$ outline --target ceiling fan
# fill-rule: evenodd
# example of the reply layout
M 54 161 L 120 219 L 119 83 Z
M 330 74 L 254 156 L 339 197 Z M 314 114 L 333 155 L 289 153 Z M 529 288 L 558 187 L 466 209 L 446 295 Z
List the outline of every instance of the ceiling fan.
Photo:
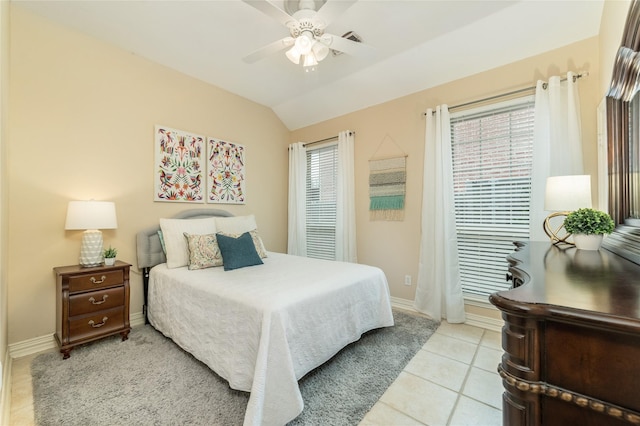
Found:
M 374 51 L 372 47 L 354 40 L 353 37 L 346 38 L 327 33 L 325 33 L 325 28 L 338 16 L 354 4 L 358 0 L 285 0 L 285 8 L 293 13 L 289 14 L 266 0 L 241 0 L 287 27 L 290 35 L 266 45 L 243 58 L 246 63 L 253 63 L 288 47 L 286 54 L 287 58 L 296 65 L 302 63 L 306 71 L 313 70 L 318 63 L 327 57 L 331 50 L 357 56 L 370 56 Z

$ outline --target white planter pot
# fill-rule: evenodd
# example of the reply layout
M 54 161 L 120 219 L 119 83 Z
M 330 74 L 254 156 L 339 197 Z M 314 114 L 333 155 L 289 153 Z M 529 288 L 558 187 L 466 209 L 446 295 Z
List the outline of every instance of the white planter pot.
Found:
M 105 266 L 110 266 L 114 265 L 116 259 L 114 258 L 104 258 L 104 262 Z
M 575 244 L 577 249 L 584 250 L 599 250 L 601 244 L 603 239 L 603 234 L 573 234 L 573 240 Z

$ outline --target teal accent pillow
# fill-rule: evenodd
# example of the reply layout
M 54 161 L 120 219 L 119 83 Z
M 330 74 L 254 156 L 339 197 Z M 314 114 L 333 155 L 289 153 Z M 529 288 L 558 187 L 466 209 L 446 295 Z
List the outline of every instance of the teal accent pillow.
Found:
M 157 234 L 159 238 L 163 253 L 166 255 L 166 247 L 162 230 L 158 230 L 157 233 Z
M 237 237 L 228 236 L 217 232 L 216 237 L 223 261 L 223 266 L 225 271 L 251 266 L 263 264 L 263 262 L 258 254 L 250 232 L 246 232 Z

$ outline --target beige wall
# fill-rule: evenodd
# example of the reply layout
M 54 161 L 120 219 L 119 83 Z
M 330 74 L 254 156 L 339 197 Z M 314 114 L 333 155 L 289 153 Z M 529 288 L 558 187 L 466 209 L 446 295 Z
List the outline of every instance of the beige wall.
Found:
M 6 165 L 6 148 L 9 138 L 9 45 L 10 27 L 9 22 L 10 10 L 8 2 L 0 1 L 0 8 L 0 362 L 4 363 L 7 350 L 8 338 L 8 322 L 7 301 L 8 297 L 7 270 L 7 232 L 8 226 L 7 177 L 8 169 Z M 2 406 L 2 401 L 0 401 L 0 409 Z
M 600 27 L 599 41 L 601 77 L 600 82 L 600 95 L 604 97 L 609 87 L 611 80 L 612 72 L 616 55 L 621 43 L 627 15 L 631 1 L 629 0 L 607 0 L 604 4 Z
M 158 222 L 158 218 L 170 216 L 195 205 L 153 202 L 154 125 L 158 124 L 237 142 L 246 146 L 247 205 L 206 205 L 226 209 L 236 214 L 256 213 L 260 232 L 269 250 L 286 251 L 287 129 L 270 109 L 40 18 L 14 4 L 11 8 L 11 131 L 9 145 L 9 204 L 10 226 L 8 238 L 9 284 L 9 343 L 51 334 L 55 331 L 55 289 L 52 267 L 77 263 L 82 231 L 64 231 L 67 201 L 77 199 L 115 200 L 119 229 L 103 232 L 105 244 L 119 248 L 119 259 L 133 263 L 131 313 L 142 312 L 142 279 L 136 268 L 135 232 Z
M 596 107 L 599 101 L 598 39 L 594 37 L 538 56 L 420 92 L 292 132 L 291 141 L 311 141 L 334 135 L 341 130 L 349 129 L 356 131 L 355 154 L 355 164 L 358 253 L 359 262 L 380 266 L 387 275 L 392 296 L 413 301 L 418 267 L 425 125 L 423 114 L 426 109 L 444 103 L 450 106 L 534 85 L 537 80 L 572 71 L 588 71 L 590 76 L 580 80 L 581 112 L 586 172 L 593 175 L 597 174 L 596 141 Z M 407 154 L 407 187 L 405 220 L 400 222 L 370 221 L 368 215 L 368 159 L 391 153 Z M 412 276 L 414 284 L 410 287 L 403 284 L 406 273 Z
M 0 228 L 0 304 L 8 288 L 9 343 L 13 343 L 53 333 L 55 320 L 55 290 L 52 267 L 77 263 L 81 232 L 63 230 L 67 201 L 74 199 L 114 200 L 117 204 L 119 229 L 104 232 L 105 242 L 119 248 L 119 258 L 135 264 L 135 232 L 192 205 L 153 203 L 153 125 L 160 124 L 243 143 L 247 148 L 248 205 L 224 207 L 236 214 L 255 213 L 267 247 L 278 252 L 286 250 L 286 144 L 290 141 L 323 139 L 345 129 L 356 130 L 356 193 L 359 261 L 381 266 L 389 279 L 392 296 L 410 300 L 414 298 L 419 246 L 425 108 L 444 103 L 452 105 L 535 84 L 536 80 L 573 70 L 587 71 L 591 74 L 580 82 L 584 147 L 588 173 L 596 174 L 595 109 L 605 90 L 620 37 L 629 1 L 605 2 L 600 36 L 492 70 L 289 133 L 269 109 L 121 50 L 56 25 L 16 6 L 11 6 L 11 133 L 7 144 L 7 123 L 0 120 L 0 144 L 8 153 L 0 152 L 0 222 L 5 223 L 3 211 L 8 210 L 10 229 Z M 408 154 L 408 173 L 406 215 L 404 222 L 369 222 L 368 217 L 368 158 L 395 153 Z M 141 276 L 132 273 L 132 313 L 140 312 L 142 303 Z M 0 314 L 0 351 L 6 343 L 6 322 Z M 403 286 L 405 273 L 413 276 L 414 286 Z M 8 26 L 2 21 L 2 35 L 6 35 Z M 601 49 L 604 74 L 600 76 Z M 2 48 L 3 65 L 8 51 Z M 8 155 L 9 167 L 1 167 Z M 0 85 L 3 100 L 7 91 Z M 3 103 L 3 121 L 7 110 Z

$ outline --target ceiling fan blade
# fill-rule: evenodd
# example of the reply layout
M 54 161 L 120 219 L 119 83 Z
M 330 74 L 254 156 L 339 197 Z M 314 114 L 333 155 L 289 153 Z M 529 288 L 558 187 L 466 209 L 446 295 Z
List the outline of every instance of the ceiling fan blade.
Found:
M 345 53 L 352 56 L 367 58 L 372 58 L 376 54 L 376 49 L 369 45 L 358 42 L 334 35 L 325 33 L 322 37 L 322 42 L 328 45 L 329 48 L 335 50 Z
M 285 38 L 278 40 L 267 45 L 257 50 L 242 58 L 244 62 L 249 63 L 254 63 L 293 45 L 295 40 L 291 37 L 285 37 Z
M 286 26 L 288 26 L 291 22 L 295 22 L 294 18 L 273 4 L 266 0 L 242 0 L 242 1 L 258 10 L 266 15 L 279 22 Z
M 327 0 L 325 4 L 319 9 L 316 15 L 316 18 L 321 20 L 326 27 L 339 16 L 342 14 L 358 0 Z

